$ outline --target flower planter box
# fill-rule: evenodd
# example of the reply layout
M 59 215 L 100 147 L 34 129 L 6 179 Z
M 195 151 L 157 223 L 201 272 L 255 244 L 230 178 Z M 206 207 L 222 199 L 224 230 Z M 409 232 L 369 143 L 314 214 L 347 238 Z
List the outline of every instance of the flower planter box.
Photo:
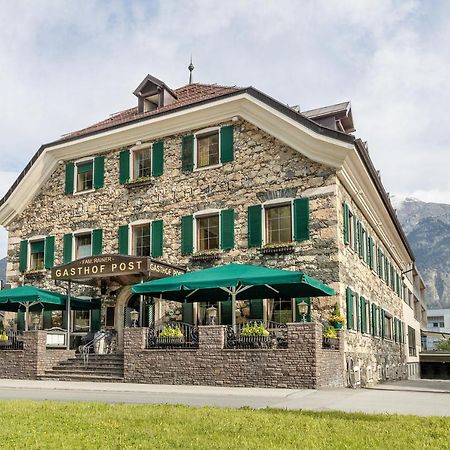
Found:
M 220 258 L 221 254 L 219 253 L 213 253 L 209 254 L 202 254 L 192 255 L 191 260 L 194 261 L 207 261 L 216 260 Z
M 245 348 L 257 348 L 268 347 L 271 342 L 272 338 L 269 336 L 240 336 L 237 340 L 238 347 Z
M 292 245 L 282 245 L 278 246 L 274 246 L 262 247 L 260 251 L 264 254 L 271 254 L 286 253 L 290 253 L 294 251 L 294 246 Z
M 184 336 L 180 337 L 158 337 L 156 340 L 157 345 L 162 346 L 176 346 L 180 345 L 184 343 Z
M 131 181 L 127 182 L 124 186 L 127 188 L 139 187 L 142 186 L 151 185 L 153 184 L 153 180 L 152 179 L 148 179 L 148 180 L 137 181 L 135 182 Z

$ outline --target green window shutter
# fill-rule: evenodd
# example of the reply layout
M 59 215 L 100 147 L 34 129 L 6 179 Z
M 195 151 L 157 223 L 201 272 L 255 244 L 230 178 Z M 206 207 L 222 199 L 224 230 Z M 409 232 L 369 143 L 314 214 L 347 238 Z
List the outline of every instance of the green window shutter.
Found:
M 74 163 L 72 162 L 67 162 L 65 168 L 65 194 L 70 195 L 68 194 L 73 194 L 74 188 Z
M 355 304 L 356 322 L 356 330 L 359 331 L 360 331 L 360 299 L 358 294 L 356 293 L 354 293 L 355 299 Z
M 350 288 L 348 287 L 347 286 L 346 293 L 346 310 L 347 318 L 346 316 L 347 328 L 349 329 L 353 329 L 354 325 L 353 314 L 353 294 Z
M 96 332 L 100 330 L 101 326 L 101 309 L 92 309 L 91 311 L 90 330 L 92 332 Z
M 130 151 L 127 149 L 120 151 L 119 160 L 119 178 L 120 184 L 125 184 L 129 181 L 130 175 Z
M 182 141 L 182 171 L 187 172 L 192 171 L 194 166 L 194 135 L 186 135 L 188 136 L 183 136 Z
M 103 188 L 104 184 L 104 165 L 105 159 L 104 155 L 99 157 L 94 158 L 94 165 L 93 184 L 95 189 L 98 189 Z
M 188 255 L 192 254 L 193 250 L 193 216 L 191 215 L 189 216 L 183 216 L 181 220 L 181 251 L 182 255 Z
M 369 266 L 373 271 L 374 267 L 374 242 L 372 237 L 369 237 L 368 247 L 369 253 Z
M 220 311 L 221 325 L 231 325 L 232 323 L 232 302 L 230 300 L 226 301 L 220 302 Z
M 349 244 L 349 209 L 348 204 L 344 202 L 343 206 L 344 216 L 344 231 L 343 229 L 344 235 L 344 242 L 345 244 Z
M 249 319 L 254 320 L 262 320 L 264 319 L 263 312 L 264 314 L 263 299 L 253 299 L 255 300 L 250 300 L 250 312 Z
M 377 335 L 376 320 L 376 312 L 377 314 L 376 307 L 376 306 L 373 302 L 371 306 L 372 311 L 371 320 L 372 331 L 372 335 L 375 336 Z
M 309 198 L 299 198 L 294 200 L 294 241 L 303 241 L 309 239 Z
M 360 308 L 361 326 L 361 331 L 363 334 L 366 330 L 365 329 L 365 321 L 366 323 L 365 316 L 365 299 L 362 295 L 360 298 Z
M 363 228 L 362 223 L 358 221 L 358 249 L 359 257 L 362 258 L 363 258 L 363 245 L 364 247 L 363 240 Z
M 221 210 L 220 216 L 221 224 L 221 249 L 225 250 L 229 250 L 234 248 L 234 209 L 228 209 L 226 210 Z
M 222 163 L 233 161 L 234 157 L 234 153 L 233 126 L 225 126 L 220 129 L 220 159 Z
M 381 329 L 381 335 L 383 339 L 385 336 L 385 324 L 384 315 L 384 311 L 381 307 L 380 311 Z
M 310 297 L 302 297 L 300 298 L 295 298 L 295 305 L 294 314 L 295 322 L 302 322 L 303 318 L 300 314 L 298 310 L 298 304 L 304 301 L 304 302 L 308 304 L 308 308 L 307 313 L 305 317 L 305 321 L 307 322 L 311 322 L 311 301 Z
M 152 176 L 159 176 L 163 175 L 164 159 L 164 144 L 161 140 L 161 142 L 157 142 L 153 144 L 152 149 Z
M 22 240 L 20 241 L 19 260 L 19 270 L 20 272 L 24 272 L 27 270 L 28 266 L 28 240 Z
M 151 253 L 152 257 L 159 257 L 163 255 L 163 220 L 157 220 L 152 222 L 151 227 Z
M 353 216 L 353 226 L 354 234 L 353 238 L 354 242 L 353 241 L 354 247 L 354 251 L 357 252 L 358 250 L 358 222 L 355 216 Z
M 102 238 L 103 232 L 102 234 L 102 229 L 96 229 L 92 231 L 92 255 L 94 256 L 101 255 L 103 250 L 102 242 Z
M 52 327 L 52 311 L 50 310 L 44 310 L 43 313 L 43 330 L 48 329 Z
M 54 257 L 55 241 L 55 237 L 53 236 L 47 236 L 45 240 L 44 262 L 45 268 L 46 269 L 51 269 L 54 265 Z
M 248 247 L 260 247 L 262 244 L 262 205 L 253 205 L 248 207 Z
M 128 255 L 129 251 L 129 226 L 127 225 L 121 225 L 118 229 L 118 253 L 121 255 Z
M 194 323 L 194 314 L 193 303 L 189 303 L 185 302 L 186 303 L 182 303 L 182 319 L 183 323 L 185 323 L 193 325 Z
M 16 316 L 17 330 L 20 331 L 24 331 L 25 329 L 25 312 L 23 311 L 18 311 Z
M 63 264 L 66 264 L 72 261 L 72 246 L 73 236 L 70 232 L 69 234 L 65 234 L 63 237 Z

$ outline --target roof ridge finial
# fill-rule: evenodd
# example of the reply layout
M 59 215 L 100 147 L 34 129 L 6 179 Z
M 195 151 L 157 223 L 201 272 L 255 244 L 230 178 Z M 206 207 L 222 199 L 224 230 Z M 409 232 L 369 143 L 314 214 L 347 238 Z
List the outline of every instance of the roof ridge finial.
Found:
M 192 84 L 192 71 L 194 70 L 194 66 L 192 62 L 192 53 L 190 59 L 190 65 L 189 63 L 188 69 L 190 73 L 189 78 L 189 84 Z

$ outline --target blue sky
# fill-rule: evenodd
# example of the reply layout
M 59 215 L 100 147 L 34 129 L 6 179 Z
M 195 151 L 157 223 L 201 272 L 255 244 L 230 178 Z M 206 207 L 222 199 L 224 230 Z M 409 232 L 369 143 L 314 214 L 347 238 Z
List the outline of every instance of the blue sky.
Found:
M 62 0 L 14 1 L 0 0 L 0 197 L 4 193 L 41 144 L 136 104 L 132 92 L 148 72 L 175 88 L 187 83 L 189 56 L 194 55 L 194 81 L 245 86 L 250 84 L 289 105 L 299 104 L 303 110 L 351 99 L 357 135 L 368 141 L 370 153 L 388 191 L 400 195 L 415 196 L 426 201 L 450 202 L 450 143 L 450 128 L 447 123 L 447 113 L 450 102 L 450 1 L 334 0 L 312 1 L 238 1 L 226 2 L 204 1 L 87 1 L 71 2 Z M 6 231 L 0 230 L 0 258 L 6 254 Z

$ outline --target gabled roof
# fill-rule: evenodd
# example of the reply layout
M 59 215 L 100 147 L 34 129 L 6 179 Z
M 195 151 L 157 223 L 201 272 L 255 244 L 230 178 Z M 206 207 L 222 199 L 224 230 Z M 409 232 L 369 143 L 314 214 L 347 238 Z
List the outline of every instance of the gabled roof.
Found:
M 141 96 L 145 91 L 147 86 L 149 85 L 153 85 L 158 86 L 168 91 L 172 96 L 176 98 L 177 97 L 174 91 L 167 86 L 164 82 L 148 74 L 135 90 L 133 93 L 136 96 Z

